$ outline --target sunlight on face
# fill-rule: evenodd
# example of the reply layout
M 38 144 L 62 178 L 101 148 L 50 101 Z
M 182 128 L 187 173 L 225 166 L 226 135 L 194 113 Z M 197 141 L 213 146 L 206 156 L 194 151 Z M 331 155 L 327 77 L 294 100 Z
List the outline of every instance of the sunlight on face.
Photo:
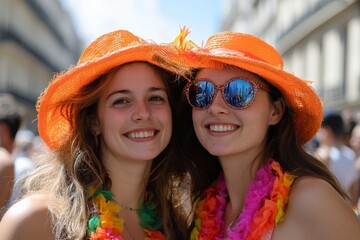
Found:
M 143 63 L 130 63 L 119 68 L 101 95 L 98 107 L 98 123 L 96 128 L 101 137 L 101 148 L 102 156 L 104 161 L 130 161 L 139 160 L 146 161 L 151 160 L 161 153 L 169 143 L 172 131 L 172 118 L 170 105 L 163 81 L 157 73 L 149 64 Z
M 244 154 L 248 156 L 255 155 L 264 148 L 264 140 L 266 137 L 269 126 L 277 123 L 280 120 L 273 117 L 274 107 L 267 92 L 260 89 L 258 92 L 254 101 L 249 107 L 240 110 L 230 107 L 224 100 L 222 96 L 218 93 L 213 100 L 212 104 L 206 109 L 201 110 L 197 109 L 193 109 L 192 115 L 195 132 L 201 144 L 212 154 L 222 158 L 232 156 L 238 157 Z M 257 82 L 261 82 L 260 77 L 245 70 L 232 68 L 226 68 L 222 69 L 203 69 L 197 74 L 196 79 L 204 79 L 212 81 L 217 85 L 222 85 L 231 79 L 238 78 L 242 78 Z

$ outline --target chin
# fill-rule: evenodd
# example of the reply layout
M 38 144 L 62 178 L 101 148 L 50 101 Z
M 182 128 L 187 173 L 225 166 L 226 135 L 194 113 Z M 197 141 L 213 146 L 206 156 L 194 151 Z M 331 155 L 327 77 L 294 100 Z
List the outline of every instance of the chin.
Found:
M 139 161 L 151 161 L 159 155 L 150 154 L 152 155 L 144 155 L 136 156 L 133 158 Z
M 230 155 L 229 154 L 228 150 L 227 152 L 226 149 L 224 147 L 220 148 L 216 147 L 218 148 L 214 148 L 208 149 L 208 152 L 212 155 L 221 157 L 222 156 Z

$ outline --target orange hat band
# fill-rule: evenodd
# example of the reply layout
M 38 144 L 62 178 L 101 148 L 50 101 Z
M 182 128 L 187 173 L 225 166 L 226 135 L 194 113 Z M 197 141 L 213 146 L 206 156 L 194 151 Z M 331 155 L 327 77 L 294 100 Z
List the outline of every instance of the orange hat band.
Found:
M 228 49 L 223 48 L 219 48 L 209 49 L 199 48 L 198 50 L 199 52 L 203 52 L 207 54 L 211 54 L 212 56 L 227 57 L 244 57 L 259 61 L 261 61 L 267 63 L 265 60 L 252 54 L 246 52 Z

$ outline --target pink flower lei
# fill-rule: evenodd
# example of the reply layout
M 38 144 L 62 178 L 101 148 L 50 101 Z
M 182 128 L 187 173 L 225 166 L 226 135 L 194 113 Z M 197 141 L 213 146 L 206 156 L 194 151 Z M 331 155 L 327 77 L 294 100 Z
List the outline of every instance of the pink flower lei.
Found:
M 255 178 L 250 184 L 245 200 L 245 204 L 243 209 L 236 224 L 233 228 L 228 228 L 224 231 L 224 225 L 223 216 L 225 211 L 228 195 L 223 174 L 220 175 L 215 186 L 209 188 L 203 193 L 203 198 L 199 203 L 197 210 L 197 217 L 195 221 L 195 226 L 192 231 L 190 239 L 195 240 L 200 239 L 205 240 L 217 240 L 221 239 L 256 240 L 260 239 L 266 232 L 271 231 L 276 224 L 282 221 L 290 190 L 290 187 L 294 180 L 295 176 L 288 173 L 284 173 L 278 163 L 270 158 L 270 161 L 257 171 Z M 227 231 L 227 238 L 223 237 L 225 231 Z

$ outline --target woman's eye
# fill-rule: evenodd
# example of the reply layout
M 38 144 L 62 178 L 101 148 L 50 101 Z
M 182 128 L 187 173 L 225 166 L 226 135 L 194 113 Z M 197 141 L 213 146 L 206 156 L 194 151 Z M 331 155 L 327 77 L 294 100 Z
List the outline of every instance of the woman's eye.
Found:
M 118 99 L 113 102 L 113 105 L 121 105 L 125 104 L 130 103 L 130 101 L 126 99 L 122 98 L 120 99 Z
M 165 100 L 165 98 L 161 96 L 151 96 L 149 99 L 150 102 L 159 103 L 163 103 Z

